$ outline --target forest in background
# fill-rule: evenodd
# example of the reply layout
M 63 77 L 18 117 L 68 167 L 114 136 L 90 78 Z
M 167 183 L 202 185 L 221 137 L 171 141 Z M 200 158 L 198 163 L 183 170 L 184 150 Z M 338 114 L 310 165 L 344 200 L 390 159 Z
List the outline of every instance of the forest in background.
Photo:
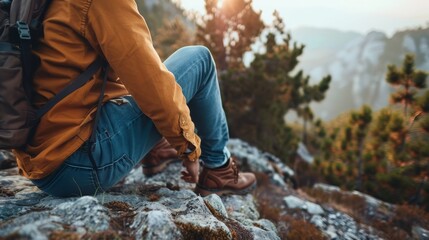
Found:
M 401 56 L 401 64 L 391 65 L 387 68 L 385 78 L 387 83 L 395 88 L 396 92 L 391 95 L 391 105 L 376 112 L 367 105 L 358 110 L 343 113 L 332 121 L 326 122 L 316 118 L 310 103 L 323 101 L 331 84 L 331 76 L 327 75 L 311 83 L 308 74 L 298 68 L 299 60 L 305 50 L 304 46 L 294 42 L 281 17 L 276 12 L 273 23 L 264 23 L 261 19 L 261 15 L 253 9 L 251 1 L 237 0 L 226 1 L 220 8 L 215 0 L 205 0 L 206 13 L 203 17 L 195 19 L 188 18 L 183 10 L 166 0 L 148 3 L 143 0 L 138 0 L 139 9 L 146 20 L 152 32 L 155 47 L 163 60 L 179 47 L 194 44 L 201 44 L 208 47 L 216 60 L 224 105 L 229 123 L 231 137 L 243 139 L 265 151 L 273 153 L 295 169 L 299 178 L 298 182 L 301 187 L 310 186 L 316 182 L 326 182 L 350 190 L 355 189 L 389 202 L 415 204 L 429 210 L 429 92 L 427 86 L 427 73 L 416 68 L 415 60 L 412 55 Z M 309 164 L 302 161 L 296 153 L 299 142 L 304 143 L 315 157 L 314 164 Z M 300 117 L 302 124 L 292 124 L 285 121 L 285 115 L 293 111 Z M 252 52 L 251 45 L 260 40 L 264 46 L 262 52 Z M 243 61 L 244 56 L 250 52 L 255 56 L 248 66 Z

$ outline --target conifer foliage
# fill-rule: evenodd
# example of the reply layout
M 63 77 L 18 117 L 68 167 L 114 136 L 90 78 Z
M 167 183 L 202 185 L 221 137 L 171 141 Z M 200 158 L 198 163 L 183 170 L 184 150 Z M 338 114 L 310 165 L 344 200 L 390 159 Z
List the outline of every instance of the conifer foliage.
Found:
M 221 75 L 225 107 L 228 117 L 232 136 L 242 138 L 266 151 L 272 152 L 284 159 L 288 159 L 292 161 L 297 143 L 299 139 L 286 124 L 284 118 L 288 111 L 294 110 L 307 121 L 312 119 L 312 114 L 309 105 L 312 101 L 321 101 L 329 87 L 330 76 L 325 77 L 319 84 L 309 85 L 309 78 L 302 71 L 294 72 L 299 62 L 297 58 L 303 54 L 304 46 L 292 43 L 290 35 L 285 32 L 283 21 L 278 13 L 274 13 L 275 19 L 272 26 L 267 29 L 268 33 L 264 42 L 265 51 L 261 53 L 256 53 L 249 67 L 235 68 L 229 68 L 225 73 Z
M 218 70 L 222 71 L 231 68 L 239 68 L 243 66 L 243 56 L 245 52 L 249 51 L 251 46 L 259 36 L 264 28 L 264 24 L 261 19 L 260 13 L 256 12 L 252 6 L 252 0 L 205 0 L 205 7 L 206 12 L 202 24 L 198 25 L 197 34 L 196 38 L 199 43 L 208 47 L 214 56 Z
M 398 69 L 395 65 L 388 65 L 388 72 L 386 78 L 387 82 L 392 85 L 400 88 L 396 93 L 392 94 L 391 99 L 393 103 L 402 103 L 404 106 L 404 114 L 407 115 L 408 113 L 408 107 L 415 102 L 415 96 L 417 92 L 417 89 L 422 89 L 426 87 L 426 80 L 427 74 L 422 71 L 415 70 L 415 65 L 414 56 L 410 55 L 406 55 L 403 64 L 402 69 Z
M 357 189 L 361 190 L 362 186 L 363 164 L 363 154 L 365 143 L 365 141 L 370 124 L 372 120 L 372 109 L 368 106 L 363 106 L 361 112 L 354 112 L 351 114 L 350 123 L 354 128 L 354 136 L 356 144 L 356 148 L 358 167 L 358 176 L 356 184 Z
M 404 60 L 402 70 L 392 65 L 388 66 L 386 80 L 400 89 L 392 95 L 392 103 L 403 103 L 403 114 L 392 105 L 372 114 L 370 107 L 364 106 L 360 112 L 351 112 L 340 117 L 327 125 L 325 133 L 325 127 L 319 123 L 317 129 L 323 129 L 324 133 L 316 136 L 312 143 L 319 149 L 317 153 L 317 166 L 327 182 L 349 189 L 357 189 L 389 202 L 417 204 L 429 210 L 429 187 L 428 183 L 429 169 L 429 91 L 423 92 L 419 89 L 426 88 L 427 73 L 415 69 L 413 56 L 407 55 Z M 343 163 L 348 167 L 346 174 L 339 170 Z

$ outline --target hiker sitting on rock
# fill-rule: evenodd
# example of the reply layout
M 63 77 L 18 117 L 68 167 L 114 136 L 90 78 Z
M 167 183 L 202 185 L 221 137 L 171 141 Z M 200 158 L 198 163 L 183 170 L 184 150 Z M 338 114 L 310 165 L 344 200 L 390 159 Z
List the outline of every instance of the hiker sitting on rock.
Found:
M 108 72 L 100 68 L 87 83 L 60 101 L 43 116 L 24 150 L 16 150 L 20 174 L 30 178 L 35 185 L 48 194 L 65 197 L 97 194 L 110 188 L 123 178 L 141 161 L 145 175 L 153 175 L 163 170 L 171 158 L 180 158 L 183 165 L 182 180 L 196 184 L 195 192 L 203 196 L 213 193 L 221 194 L 230 193 L 244 194 L 249 192 L 256 184 L 255 176 L 251 173 L 240 173 L 226 146 L 228 138 L 228 129 L 220 95 L 215 64 L 208 49 L 199 45 L 181 48 L 162 63 L 153 46 L 149 30 L 143 18 L 139 13 L 134 0 L 87 0 L 83 1 L 53 0 L 46 13 L 44 22 L 44 35 L 34 52 L 40 59 L 40 65 L 35 74 L 33 84 L 35 92 L 34 103 L 40 108 L 69 84 L 100 56 L 108 61 Z M 97 102 L 104 87 L 101 109 L 97 109 Z M 107 72 L 107 83 L 103 86 L 103 74 Z M 94 143 L 89 142 L 94 127 Z M 199 159 L 203 162 L 201 173 Z M 97 111 L 100 119 L 95 121 Z M 195 131 L 195 126 L 198 130 L 198 137 Z

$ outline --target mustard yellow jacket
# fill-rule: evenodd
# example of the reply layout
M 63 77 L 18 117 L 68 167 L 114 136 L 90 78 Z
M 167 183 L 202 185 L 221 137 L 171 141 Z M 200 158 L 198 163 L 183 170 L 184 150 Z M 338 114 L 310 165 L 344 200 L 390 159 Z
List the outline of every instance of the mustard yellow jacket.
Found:
M 104 101 L 123 95 L 132 94 L 143 113 L 153 120 L 158 130 L 178 151 L 180 156 L 188 147 L 196 150 L 184 157 L 189 160 L 196 160 L 200 155 L 200 139 L 194 132 L 194 126 L 180 86 L 176 82 L 173 74 L 167 70 L 154 49 L 149 30 L 144 19 L 138 12 L 135 0 L 53 0 L 44 20 L 44 37 L 35 52 L 41 59 L 41 64 L 35 75 L 34 86 L 36 91 L 35 104 L 41 106 L 63 89 L 77 76 L 89 66 L 99 55 L 106 58 L 111 68 L 105 93 Z M 89 138 L 92 130 L 93 120 L 101 85 L 101 75 L 99 71 L 87 84 L 64 99 L 43 116 L 33 138 L 28 145 L 26 152 L 15 150 L 20 174 L 31 179 L 39 179 L 46 176 L 57 168 Z

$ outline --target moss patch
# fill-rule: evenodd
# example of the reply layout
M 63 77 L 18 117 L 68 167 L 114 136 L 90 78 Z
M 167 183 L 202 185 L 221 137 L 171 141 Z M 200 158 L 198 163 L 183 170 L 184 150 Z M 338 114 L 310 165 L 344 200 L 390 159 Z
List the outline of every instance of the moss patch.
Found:
M 227 219 L 224 221 L 222 221 L 226 224 L 230 231 L 232 235 L 233 239 L 240 240 L 244 240 L 253 239 L 253 236 L 251 232 L 246 229 L 240 224 L 236 221 L 231 219 Z
M 0 186 L 0 197 L 11 197 L 15 196 L 15 192 L 8 189 L 3 186 Z
M 155 193 L 153 193 L 148 196 L 148 200 L 152 202 L 158 201 L 161 197 L 157 194 Z
M 131 238 L 125 238 L 117 233 L 117 232 L 110 230 L 105 231 L 96 233 L 88 233 L 84 235 L 81 239 L 84 240 L 118 240 L 129 239 L 133 239 Z
M 133 208 L 128 203 L 119 201 L 112 201 L 103 205 L 109 209 L 112 216 L 110 222 L 110 226 L 111 230 L 95 234 L 90 235 L 90 239 L 134 239 L 134 237 L 130 227 L 134 220 L 136 214 Z
M 63 239 L 72 240 L 79 240 L 81 238 L 79 234 L 71 232 L 55 231 L 51 233 L 49 237 L 49 240 L 65 240 Z
M 166 186 L 169 190 L 176 191 L 180 191 L 180 186 L 175 185 L 169 182 L 166 184 Z
M 214 240 L 228 240 L 230 239 L 229 234 L 221 230 L 216 232 L 209 228 L 198 227 L 191 224 L 187 224 L 178 222 L 176 222 L 176 224 L 181 232 L 181 235 L 182 233 L 184 239 L 191 240 L 198 240 L 202 239 L 209 240 L 213 239 Z
M 119 201 L 114 201 L 106 203 L 103 205 L 113 211 L 132 211 L 133 209 L 128 203 Z

